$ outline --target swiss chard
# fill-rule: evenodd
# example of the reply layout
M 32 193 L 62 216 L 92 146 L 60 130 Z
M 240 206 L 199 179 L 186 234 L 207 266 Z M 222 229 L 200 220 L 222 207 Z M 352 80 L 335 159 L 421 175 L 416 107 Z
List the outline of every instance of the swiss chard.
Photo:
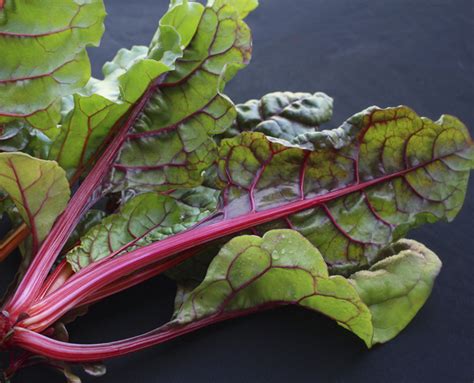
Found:
M 367 108 L 332 130 L 322 127 L 332 116 L 333 99 L 322 93 L 274 93 L 235 107 L 222 89 L 250 60 L 252 47 L 250 30 L 242 19 L 257 6 L 256 0 L 211 0 L 206 4 L 173 0 L 149 46 L 119 51 L 115 58 L 104 66 L 104 80 L 90 79 L 84 46 L 98 43 L 102 29 L 102 2 L 56 1 L 51 5 L 53 16 L 62 9 L 72 14 L 60 25 L 41 16 L 47 11 L 40 3 L 7 2 L 0 13 L 5 22 L 0 27 L 0 44 L 8 44 L 12 34 L 43 34 L 25 42 L 38 51 L 37 77 L 24 84 L 7 69 L 22 57 L 11 48 L 2 67 L 8 86 L 0 92 L 3 106 L 0 135 L 0 208 L 24 223 L 0 247 L 1 258 L 21 242 L 27 268 L 4 305 L 0 320 L 0 338 L 3 348 L 22 348 L 25 353 L 4 372 L 8 378 L 26 363 L 43 362 L 63 371 L 69 381 L 75 381 L 68 362 L 83 363 L 87 372 L 98 375 L 106 372 L 97 362 L 148 347 L 223 320 L 283 305 L 296 305 L 325 314 L 361 338 L 368 347 L 394 338 L 411 320 L 427 299 L 442 264 L 435 254 L 417 242 L 401 238 L 411 229 L 425 223 L 454 219 L 464 202 L 470 170 L 474 167 L 474 145 L 466 127 L 457 118 L 445 115 L 435 122 L 419 116 L 408 107 Z M 175 312 L 169 323 L 148 333 L 111 343 L 84 345 L 69 343 L 65 323 L 88 310 L 86 306 L 164 272 L 179 282 Z M 41 27 L 33 32 L 26 22 L 38 11 Z M 25 57 L 19 73 L 31 71 L 31 61 Z M 69 61 L 79 62 L 82 70 L 69 69 Z M 53 48 L 41 51 L 39 40 Z M 78 186 L 69 201 L 70 184 Z M 45 97 L 40 97 L 36 87 L 43 87 Z M 103 210 L 91 209 L 98 201 Z

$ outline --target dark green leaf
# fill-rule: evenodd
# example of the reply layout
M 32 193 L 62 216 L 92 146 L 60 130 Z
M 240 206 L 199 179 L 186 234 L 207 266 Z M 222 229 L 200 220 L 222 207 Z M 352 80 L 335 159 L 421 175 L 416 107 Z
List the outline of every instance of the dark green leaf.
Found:
M 291 143 L 297 143 L 301 145 L 305 143 L 311 134 L 320 130 L 320 125 L 329 121 L 332 117 L 333 101 L 331 97 L 319 92 L 314 94 L 306 93 L 276 92 L 265 95 L 261 100 L 251 100 L 245 103 L 236 106 L 237 112 L 237 118 L 231 129 L 222 136 L 227 137 L 232 137 L 244 131 L 254 131 L 263 133 L 268 136 L 285 140 Z M 306 143 L 307 148 L 311 150 L 311 143 Z
M 123 205 L 118 213 L 108 216 L 86 233 L 81 239 L 81 243 L 66 255 L 75 272 L 91 263 L 114 254 L 120 254 L 165 238 L 189 228 L 210 214 L 216 207 L 217 196 L 202 187 L 191 191 L 176 192 L 172 195 L 164 195 L 154 192 L 147 193 L 136 196 Z

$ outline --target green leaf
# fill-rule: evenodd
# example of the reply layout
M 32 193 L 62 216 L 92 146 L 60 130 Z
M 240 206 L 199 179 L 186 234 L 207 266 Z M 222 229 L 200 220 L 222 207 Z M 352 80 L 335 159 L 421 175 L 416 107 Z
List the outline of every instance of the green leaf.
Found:
M 360 271 L 350 276 L 350 280 L 365 303 L 371 311 L 374 330 L 372 344 L 383 343 L 395 337 L 399 332 L 405 328 L 424 304 L 430 295 L 434 282 L 441 268 L 441 261 L 434 253 L 418 242 L 411 240 L 401 240 L 385 248 L 381 255 L 384 259 L 376 263 L 368 270 Z
M 47 158 L 51 142 L 49 138 L 40 131 L 33 128 L 27 124 L 24 120 L 17 119 L 6 123 L 0 124 L 0 152 L 17 152 L 21 151 L 37 158 Z M 22 220 L 18 215 L 17 209 L 5 193 L 0 188 L 0 219 L 4 213 L 8 213 L 11 220 L 15 223 L 21 224 Z
M 435 254 L 418 242 L 404 239 L 390 245 L 382 250 L 378 258 L 384 258 L 369 269 L 355 273 L 347 279 L 341 276 L 329 276 L 326 265 L 319 251 L 294 230 L 281 229 L 267 232 L 263 237 L 245 235 L 234 238 L 226 244 L 212 261 L 204 279 L 197 287 L 195 283 L 185 283 L 178 286 L 175 302 L 175 312 L 172 324 L 178 326 L 193 326 L 194 322 L 205 321 L 211 323 L 261 310 L 289 304 L 301 306 L 327 315 L 362 338 L 368 347 L 391 340 L 403 330 L 425 303 L 431 292 L 434 281 L 441 268 L 441 262 Z
M 320 130 L 320 125 L 329 121 L 332 117 L 333 105 L 333 99 L 323 93 L 319 92 L 312 94 L 308 93 L 277 92 L 266 95 L 259 100 L 251 100 L 245 103 L 236 106 L 237 112 L 237 118 L 232 127 L 228 132 L 224 133 L 224 137 L 232 137 L 244 131 L 254 131 L 263 133 L 268 136 L 285 140 L 291 143 L 297 143 L 300 145 L 305 142 L 306 135 Z M 308 145 L 308 149 L 312 149 L 311 145 Z
M 154 77 L 169 70 L 168 66 L 160 62 L 147 59 L 148 47 L 134 47 L 130 50 L 122 49 L 117 54 L 113 61 L 106 63 L 103 70 L 105 79 L 101 81 L 92 78 L 83 92 L 75 94 L 72 101 L 72 105 L 66 103 L 61 132 L 53 144 L 49 157 L 55 160 L 67 171 L 69 178 L 89 165 L 91 160 L 94 160 L 102 146 L 114 131 L 114 127 L 127 112 L 131 106 L 151 82 Z M 141 69 L 145 75 L 139 76 Z
M 18 120 L 8 123 L 0 124 L 0 152 L 7 152 L 22 151 L 27 145 L 29 141 L 28 133 L 23 122 Z
M 255 236 L 241 236 L 233 239 L 223 247 L 211 264 L 204 280 L 196 289 L 184 297 L 184 301 L 175 316 L 174 322 L 181 326 L 207 317 L 231 315 L 237 313 L 249 313 L 259 309 L 287 305 L 296 305 L 322 313 L 334 319 L 340 325 L 356 334 L 370 347 L 373 332 L 370 312 L 349 281 L 340 276 L 329 276 L 326 264 L 318 250 L 300 234 L 291 230 L 275 230 L 266 233 L 262 238 Z
M 207 216 L 216 208 L 217 196 L 202 187 L 194 190 L 176 192 L 171 195 L 163 195 L 156 192 L 147 193 L 136 196 L 123 205 L 118 213 L 109 216 L 93 227 L 81 238 L 81 243 L 66 255 L 75 272 L 89 264 L 114 254 L 121 254 L 173 235 L 187 229 Z
M 22 153 L 0 153 L 0 188 L 6 192 L 14 203 L 24 221 L 29 225 L 31 231 L 33 244 L 33 253 L 49 232 L 54 222 L 64 209 L 69 199 L 70 194 L 69 187 L 64 170 L 60 168 L 56 162 L 37 159 Z
M 274 217 L 283 217 L 256 228 L 258 232 L 280 227 L 288 227 L 298 230 L 321 251 L 332 272 L 347 274 L 365 265 L 374 263 L 380 249 L 406 234 L 409 229 L 443 219 L 451 221 L 459 211 L 464 201 L 470 170 L 474 164 L 474 147 L 466 127 L 456 118 L 444 115 L 436 122 L 417 116 L 411 109 L 404 107 L 381 109 L 374 106 L 354 116 L 339 128 L 314 133 L 312 139 L 313 150 L 307 150 L 255 132 L 245 132 L 235 138 L 222 141 L 219 154 L 218 174 L 223 191 L 222 208 L 222 219 L 229 221 L 248 215 L 250 221 L 254 214 L 272 209 Z
M 114 128 L 126 114 L 131 107 L 141 96 L 154 80 L 162 74 L 172 69 L 177 58 L 181 57 L 190 35 L 195 33 L 203 8 L 200 4 L 187 2 L 171 8 L 163 17 L 150 47 L 140 46 L 135 46 L 130 50 L 121 48 L 111 62 L 107 62 L 103 68 L 104 80 L 91 79 L 84 90 L 75 94 L 73 100 L 65 100 L 63 111 L 62 129 L 51 150 L 50 159 L 56 159 L 62 167 L 66 169 L 70 178 L 87 167 L 95 158 L 102 147 L 114 132 Z
M 0 152 L 9 152 L 22 151 L 38 158 L 47 158 L 51 143 L 50 139 L 40 131 L 31 127 L 24 120 L 15 120 L 0 125 Z
M 236 9 L 232 6 L 241 2 L 229 1 L 210 2 L 203 12 L 195 34 L 181 59 L 176 60 L 175 69 L 166 76 L 139 119 L 133 127 L 114 167 L 111 178 L 112 190 L 116 191 L 125 189 L 148 190 L 164 190 L 193 187 L 202 183 L 202 172 L 216 160 L 216 146 L 211 136 L 224 132 L 230 126 L 235 117 L 235 110 L 231 101 L 220 93 L 227 82 L 249 61 L 251 53 L 251 38 L 249 29 L 240 17 L 240 8 Z
M 212 135 L 220 133 L 230 126 L 235 116 L 235 111 L 231 102 L 219 93 L 223 86 L 250 58 L 251 45 L 249 28 L 241 21 L 233 7 L 229 5 L 222 6 L 218 11 L 211 7 L 204 8 L 198 3 L 184 2 L 172 6 L 160 22 L 160 26 L 149 47 L 135 47 L 130 50 L 120 50 L 114 60 L 104 66 L 104 81 L 92 79 L 84 91 L 75 95 L 73 102 L 65 102 L 62 132 L 52 147 L 49 159 L 56 159 L 67 171 L 70 178 L 74 178 L 90 165 L 115 131 L 130 108 L 142 95 L 145 90 L 158 75 L 175 68 L 162 83 L 136 123 L 132 127 L 113 171 L 110 192 L 130 188 L 145 190 L 165 190 L 198 185 L 202 180 L 202 171 L 215 159 L 216 153 Z M 214 40 L 208 40 L 214 34 Z
M 217 9 L 227 4 L 231 5 L 239 12 L 239 16 L 243 19 L 251 12 L 258 7 L 258 0 L 212 0 L 208 3 L 211 5 L 216 9 Z
M 183 49 L 188 46 L 195 34 L 199 24 L 204 8 L 200 3 L 184 1 L 180 4 L 175 4 L 177 5 L 170 4 L 170 10 L 160 19 L 160 26 L 167 26 L 171 27 L 177 31 L 180 37 L 180 43 Z M 152 40 L 150 49 L 151 55 L 149 56 L 154 57 L 155 51 L 159 51 L 162 39 L 163 28 L 159 28 Z
M 39 0 L 16 0 L 6 2 L 4 7 L 0 12 L 0 52 L 9 52 L 0 56 L 0 122 L 6 122 L 9 118 L 20 117 L 28 118 L 30 124 L 41 129 L 54 128 L 53 105 L 62 97 L 71 94 L 84 86 L 90 77 L 90 64 L 85 47 L 98 45 L 104 30 L 103 22 L 105 11 L 102 0 L 52 0 L 47 3 Z

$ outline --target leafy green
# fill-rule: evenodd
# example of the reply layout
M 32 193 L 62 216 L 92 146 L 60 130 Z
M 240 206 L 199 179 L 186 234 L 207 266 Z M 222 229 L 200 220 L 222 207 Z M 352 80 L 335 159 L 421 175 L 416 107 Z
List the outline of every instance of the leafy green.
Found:
M 70 192 L 69 187 L 64 171 L 55 162 L 36 159 L 26 154 L 20 153 L 0 153 L 0 188 L 6 192 L 14 203 L 24 221 L 28 224 L 31 230 L 34 251 L 36 250 L 48 233 L 57 217 L 64 209 L 69 199 Z
M 47 158 L 51 141 L 48 137 L 38 130 L 33 128 L 22 120 L 18 119 L 0 125 L 0 152 L 9 152 L 22 151 L 39 158 Z
M 332 116 L 333 100 L 325 94 L 320 92 L 313 94 L 308 93 L 276 92 L 265 95 L 261 100 L 250 100 L 247 102 L 236 106 L 237 112 L 237 117 L 231 129 L 223 135 L 226 137 L 232 137 L 244 131 L 254 131 L 263 133 L 268 136 L 282 139 L 291 143 L 294 142 L 300 144 L 305 141 L 306 135 L 320 130 L 320 125 L 329 121 Z
M 287 230 L 275 230 L 266 233 L 262 238 L 254 236 L 241 236 L 233 239 L 221 249 L 210 265 L 205 279 L 197 288 L 187 295 L 175 317 L 175 322 L 182 325 L 210 316 L 241 311 L 251 312 L 261 308 L 292 304 L 320 312 L 334 319 L 337 323 L 355 333 L 370 347 L 372 335 L 371 314 L 359 297 L 356 291 L 346 279 L 340 276 L 329 276 L 326 265 L 320 253 L 303 237 L 295 231 Z
M 213 195 L 203 188 L 190 191 L 177 192 L 173 195 L 163 195 L 156 192 L 144 193 L 133 198 L 123 205 L 118 213 L 106 217 L 98 224 L 92 227 L 80 240 L 80 244 L 67 253 L 67 258 L 74 271 L 78 271 L 91 263 L 112 255 L 117 255 L 165 238 L 182 231 L 192 226 L 208 215 L 215 209 L 217 200 Z
M 27 131 L 24 129 L 24 125 L 21 121 L 17 120 L 12 122 L 0 125 L 0 152 L 8 152 L 21 151 L 25 148 L 28 143 Z
M 52 107 L 61 97 L 72 94 L 86 84 L 90 76 L 90 65 L 85 47 L 99 44 L 104 29 L 103 22 L 105 11 L 102 0 L 83 1 L 79 0 L 51 0 L 45 8 L 43 0 L 18 0 L 8 1 L 0 11 L 0 52 L 9 52 L 0 56 L 0 83 L 2 87 L 0 94 L 0 123 L 12 118 L 21 117 L 27 118 L 30 124 L 42 130 L 55 129 L 55 114 Z
M 381 109 L 373 107 L 353 116 L 339 128 L 312 133 L 313 150 L 306 150 L 259 133 L 245 132 L 232 139 L 223 140 L 219 151 L 218 174 L 223 192 L 223 212 L 225 219 L 229 220 L 267 210 L 287 207 L 288 214 L 281 219 L 256 228 L 259 233 L 277 227 L 288 227 L 298 230 L 321 251 L 332 272 L 347 273 L 376 260 L 376 255 L 382 247 L 403 236 L 412 228 L 442 219 L 451 221 L 461 208 L 465 196 L 470 170 L 474 164 L 474 147 L 466 127 L 454 117 L 444 115 L 436 122 L 418 116 L 407 107 Z M 310 208 L 291 209 L 289 204 L 307 200 L 299 204 Z
M 140 118 L 131 128 L 111 176 L 111 191 L 133 188 L 143 190 L 168 189 L 200 185 L 202 172 L 215 158 L 215 146 L 210 137 L 225 130 L 232 123 L 235 113 L 232 103 L 220 93 L 225 83 L 249 61 L 251 51 L 250 32 L 233 7 L 234 1 L 211 3 L 206 7 L 192 2 L 177 2 L 160 21 L 160 25 L 149 47 L 135 47 L 130 50 L 120 50 L 113 61 L 104 65 L 104 81 L 91 80 L 85 91 L 74 96 L 74 107 L 66 103 L 62 133 L 51 149 L 50 159 L 56 159 L 68 172 L 71 178 L 90 163 L 105 144 L 132 105 L 137 102 L 151 82 L 161 74 L 170 71 L 161 81 L 152 98 L 146 105 Z
M 281 227 L 289 227 L 299 231 L 321 251 L 332 273 L 346 275 L 378 260 L 377 256 L 382 248 L 406 234 L 408 230 L 423 223 L 444 219 L 452 220 L 461 207 L 471 166 L 472 146 L 467 130 L 459 121 L 450 117 L 444 117 L 435 123 L 419 117 L 406 107 L 384 109 L 372 108 L 354 116 L 338 129 L 321 131 L 318 143 L 321 147 L 308 150 L 265 136 L 261 133 L 245 132 L 232 139 L 223 140 L 219 149 L 218 183 L 223 188 L 218 209 L 207 207 L 201 222 L 193 221 L 193 226 L 176 226 L 174 233 L 187 229 L 194 231 L 206 230 L 207 218 L 214 209 L 213 222 L 232 222 L 247 217 L 250 222 L 255 213 L 273 209 L 285 211 L 282 218 L 269 220 L 264 224 L 253 225 L 257 233 Z M 223 242 L 219 241 L 202 250 L 195 256 L 168 273 L 178 281 L 201 280 L 202 272 Z M 149 239 L 137 242 L 131 237 L 121 234 L 120 246 L 108 247 L 108 237 L 95 238 L 98 254 L 103 258 L 123 246 L 133 248 L 146 245 L 165 237 Z M 376 156 L 365 147 L 378 137 L 390 137 L 397 144 L 391 149 L 385 148 L 387 156 Z M 425 138 L 423 146 L 434 149 L 431 158 L 418 158 L 424 154 L 419 142 L 412 150 L 411 141 L 416 138 L 412 131 Z M 111 224 L 123 225 L 121 216 L 110 216 L 105 223 L 97 226 L 96 231 L 107 233 Z M 89 248 L 81 252 L 81 265 L 84 266 L 99 258 Z M 457 140 L 457 144 L 450 147 L 442 153 L 436 151 L 443 137 Z M 398 168 L 386 169 L 380 172 L 379 158 L 400 162 Z M 202 188 L 196 194 L 201 199 L 216 196 L 217 190 Z M 147 222 L 147 211 L 142 209 L 135 212 L 134 219 Z M 79 268 L 76 254 L 70 260 Z M 430 180 L 430 187 L 423 186 Z M 295 202 L 303 205 L 292 207 Z M 369 166 L 368 160 L 376 161 Z M 422 191 L 418 185 L 425 187 Z
M 247 12 L 233 6 L 242 4 L 237 1 L 211 1 L 203 12 L 194 36 L 181 58 L 176 61 L 175 69 L 167 75 L 133 127 L 114 167 L 111 179 L 112 190 L 134 189 L 141 190 L 164 190 L 196 186 L 202 183 L 202 172 L 215 161 L 217 148 L 211 136 L 224 132 L 231 124 L 235 117 L 235 110 L 231 101 L 220 93 L 226 83 L 250 60 L 251 50 L 251 38 L 249 29 L 240 17 L 239 12 Z
M 12 359 L 12 371 L 38 357 L 65 373 L 69 380 L 77 380 L 67 361 L 82 364 L 88 374 L 102 375 L 106 369 L 98 361 L 147 347 L 226 319 L 285 305 L 295 305 L 325 314 L 362 339 L 368 347 L 388 341 L 405 328 L 427 300 L 442 264 L 435 254 L 417 242 L 399 238 L 421 224 L 454 219 L 464 202 L 470 171 L 474 166 L 474 145 L 466 127 L 455 117 L 444 115 L 435 123 L 406 107 L 367 108 L 332 130 L 321 126 L 332 118 L 333 99 L 322 93 L 277 92 L 236 106 L 222 93 L 227 82 L 249 63 L 252 51 L 251 32 L 243 20 L 257 5 L 257 0 L 209 0 L 206 6 L 185 0 L 172 0 L 149 45 L 120 50 L 103 68 L 104 80 L 92 79 L 85 47 L 98 44 L 103 30 L 104 9 L 101 0 L 54 0 L 48 3 L 22 0 L 0 2 L 0 50 L 9 53 L 0 57 L 0 214 L 7 211 L 13 224 L 27 222 L 0 244 L 0 259 L 19 245 L 25 255 L 19 271 L 17 288 L 2 307 L 0 318 L 0 347 L 19 347 L 28 351 L 27 359 Z M 104 344 L 80 345 L 70 344 L 64 324 L 87 311 L 89 305 L 161 273 L 173 277 L 178 284 L 173 317 L 166 325 L 136 337 Z M 69 204 L 69 185 L 79 185 Z
M 205 278 L 201 284 L 193 289 L 185 286 L 178 291 L 176 299 L 176 310 L 173 323 L 179 326 L 188 325 L 205 318 L 213 318 L 215 322 L 222 318 L 226 318 L 284 305 L 296 305 L 325 314 L 363 339 L 368 347 L 390 340 L 406 327 L 429 297 L 434 281 L 440 270 L 441 262 L 435 254 L 418 242 L 410 240 L 401 240 L 384 249 L 380 257 L 384 258 L 369 269 L 355 273 L 348 279 L 341 276 L 329 276 L 326 264 L 318 250 L 296 231 L 285 229 L 268 231 L 262 238 L 255 236 L 239 236 L 228 242 L 210 264 Z
M 105 64 L 103 68 L 104 80 L 91 79 L 84 90 L 75 94 L 72 100 L 65 99 L 63 103 L 63 115 L 61 133 L 55 141 L 51 150 L 49 158 L 57 161 L 61 166 L 67 170 L 69 177 L 86 168 L 90 161 L 95 159 L 97 153 L 106 142 L 107 138 L 114 132 L 114 127 L 124 116 L 130 108 L 141 96 L 154 79 L 173 68 L 174 61 L 182 55 L 182 41 L 178 31 L 168 24 L 161 23 L 150 47 L 138 46 L 134 47 L 130 50 L 121 49 L 112 61 Z M 182 33 L 188 33 L 195 22 L 193 20 L 197 17 L 194 10 L 191 14 L 187 14 L 186 27 Z M 168 12 L 173 13 L 182 8 L 188 9 L 188 4 L 180 4 Z M 159 54 L 158 49 L 164 50 Z
M 372 343 L 383 343 L 395 337 L 413 318 L 423 305 L 431 293 L 434 281 L 441 268 L 441 262 L 437 256 L 423 245 L 413 240 L 400 240 L 383 250 L 381 255 L 383 259 L 374 265 L 368 270 L 360 271 L 350 276 L 350 280 L 365 303 L 371 311 L 374 330 Z

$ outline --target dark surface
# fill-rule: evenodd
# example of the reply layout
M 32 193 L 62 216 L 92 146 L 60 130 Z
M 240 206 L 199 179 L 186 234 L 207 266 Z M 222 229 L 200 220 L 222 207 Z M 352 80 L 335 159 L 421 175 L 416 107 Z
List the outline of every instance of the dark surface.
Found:
M 328 319 L 302 310 L 284 309 L 216 325 L 161 346 L 108 362 L 108 375 L 98 379 L 85 377 L 84 381 L 123 383 L 150 382 L 351 382 L 473 382 L 474 335 L 473 242 L 474 186 L 471 181 L 471 189 L 462 212 L 453 223 L 428 226 L 412 233 L 412 237 L 425 243 L 442 257 L 444 266 L 429 301 L 405 331 L 388 344 L 367 351 L 361 341 Z M 254 32 L 254 60 L 229 86 L 226 92 L 237 103 L 275 90 L 324 91 L 335 98 L 335 123 L 339 123 L 352 114 L 373 104 L 381 106 L 409 105 L 420 114 L 437 119 L 441 113 L 452 113 L 474 128 L 473 0 L 394 0 L 390 1 L 334 0 L 263 0 L 260 9 L 247 19 Z M 173 284 L 163 279 L 157 279 L 99 304 L 84 318 L 69 327 L 73 341 L 87 342 L 112 340 L 140 333 L 165 321 L 172 310 Z M 112 56 L 118 48 L 147 43 L 167 5 L 167 0 L 108 0 L 107 31 L 101 48 L 90 51 L 95 73 L 99 77 L 101 64 Z M 36 368 L 20 373 L 14 382 L 62 382 L 64 378 L 46 369 Z M 15 261 L 11 258 L 6 264 L 12 271 Z

